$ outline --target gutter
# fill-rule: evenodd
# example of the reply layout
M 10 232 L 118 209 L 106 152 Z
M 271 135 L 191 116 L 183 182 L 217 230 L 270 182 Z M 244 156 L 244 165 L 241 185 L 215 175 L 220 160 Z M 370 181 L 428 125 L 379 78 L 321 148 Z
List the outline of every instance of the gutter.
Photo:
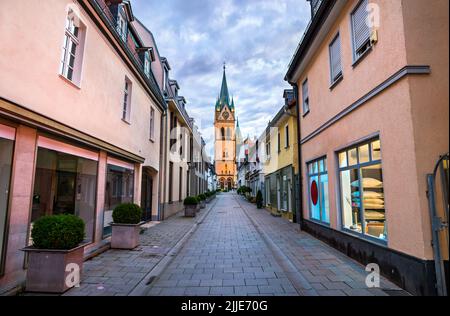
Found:
M 302 166 L 302 157 L 301 144 L 300 115 L 299 89 L 297 83 L 289 82 L 294 90 L 294 97 L 296 101 L 297 115 L 296 114 L 297 124 L 297 139 L 298 139 L 297 143 L 298 159 L 297 157 L 298 163 L 298 192 L 299 198 L 298 196 L 299 203 L 296 215 L 296 221 L 300 226 L 301 231 L 304 220 L 303 207 L 303 195 Z

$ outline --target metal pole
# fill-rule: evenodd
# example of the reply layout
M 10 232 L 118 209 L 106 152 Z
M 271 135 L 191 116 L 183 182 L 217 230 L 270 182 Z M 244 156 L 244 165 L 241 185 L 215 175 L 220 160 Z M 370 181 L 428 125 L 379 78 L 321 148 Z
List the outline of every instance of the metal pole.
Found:
M 440 246 L 439 233 L 442 228 L 442 224 L 441 219 L 437 216 L 435 200 L 435 184 L 434 180 L 435 178 L 434 174 L 427 174 L 428 193 L 427 191 L 432 228 L 432 244 L 434 252 L 435 265 L 436 273 L 436 285 L 437 291 L 439 296 L 447 296 L 447 292 L 444 266 Z

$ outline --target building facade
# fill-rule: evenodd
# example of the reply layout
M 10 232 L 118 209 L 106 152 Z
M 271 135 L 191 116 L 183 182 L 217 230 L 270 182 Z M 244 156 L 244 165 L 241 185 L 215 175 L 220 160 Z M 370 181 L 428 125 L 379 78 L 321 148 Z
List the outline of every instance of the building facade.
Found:
M 112 209 L 120 203 L 131 202 L 142 205 L 144 210 L 143 220 L 157 219 L 159 210 L 158 197 L 159 187 L 161 123 L 166 109 L 166 104 L 151 69 L 154 58 L 152 48 L 145 45 L 133 24 L 134 16 L 129 3 L 109 4 L 100 0 L 70 1 L 50 0 L 43 2 L 15 1 L 2 1 L 0 7 L 1 68 L 0 85 L 0 145 L 2 194 L 0 198 L 1 236 L 0 288 L 2 293 L 20 284 L 25 277 L 26 259 L 20 249 L 31 244 L 30 233 L 34 221 L 44 215 L 68 213 L 80 216 L 86 224 L 85 254 L 97 249 L 109 241 Z M 34 47 L 32 55 L 39 56 L 39 64 L 30 60 L 29 47 Z
M 290 65 L 286 78 L 295 89 L 299 114 L 299 162 L 301 173 L 301 196 L 299 204 L 302 229 L 327 242 L 363 264 L 377 263 L 380 267 L 382 274 L 413 294 L 426 295 L 436 294 L 436 279 L 434 271 L 434 257 L 427 194 L 427 174 L 432 173 L 437 160 L 449 151 L 448 26 L 448 1 L 434 1 L 432 5 L 420 0 L 401 1 L 352 0 L 348 1 L 312 1 L 312 19 Z M 448 266 L 448 244 L 444 255 Z
M 278 215 L 289 220 L 294 221 L 296 218 L 295 212 L 296 208 L 296 176 L 298 172 L 297 155 L 297 139 L 296 135 L 297 127 L 297 117 L 295 107 L 295 103 L 293 103 L 293 91 L 284 91 L 285 103 L 268 125 L 264 148 L 266 161 L 263 168 L 266 206 L 274 215 Z
M 215 165 L 219 188 L 230 190 L 235 188 L 237 180 L 236 155 L 236 122 L 234 102 L 230 97 L 226 77 L 225 66 L 224 66 L 221 90 L 215 106 L 214 124 L 215 132 Z

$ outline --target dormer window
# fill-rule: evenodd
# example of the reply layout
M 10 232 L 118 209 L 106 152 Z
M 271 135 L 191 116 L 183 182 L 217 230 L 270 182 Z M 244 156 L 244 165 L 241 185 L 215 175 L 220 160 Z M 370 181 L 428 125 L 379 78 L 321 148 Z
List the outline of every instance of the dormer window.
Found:
M 144 72 L 147 77 L 150 77 L 151 59 L 150 52 L 148 49 L 145 53 L 144 60 Z
M 124 17 L 122 9 L 119 9 L 117 20 L 117 31 L 124 42 L 128 41 L 127 40 L 127 23 L 125 17 Z

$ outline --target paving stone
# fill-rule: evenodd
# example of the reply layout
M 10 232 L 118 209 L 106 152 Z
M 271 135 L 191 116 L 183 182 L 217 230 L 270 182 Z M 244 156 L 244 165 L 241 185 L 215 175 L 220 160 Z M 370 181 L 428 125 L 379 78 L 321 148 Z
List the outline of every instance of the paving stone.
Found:
M 229 295 L 234 294 L 234 287 L 211 287 L 210 290 L 210 295 Z
M 213 280 L 203 280 L 200 282 L 200 286 L 211 287 L 222 286 L 223 282 L 223 280 L 215 279 L 211 279 Z
M 265 285 L 269 285 L 268 280 L 266 279 L 245 279 L 245 284 L 250 286 Z
M 259 290 L 257 286 L 235 286 L 234 289 L 236 295 L 254 295 L 259 294 Z

